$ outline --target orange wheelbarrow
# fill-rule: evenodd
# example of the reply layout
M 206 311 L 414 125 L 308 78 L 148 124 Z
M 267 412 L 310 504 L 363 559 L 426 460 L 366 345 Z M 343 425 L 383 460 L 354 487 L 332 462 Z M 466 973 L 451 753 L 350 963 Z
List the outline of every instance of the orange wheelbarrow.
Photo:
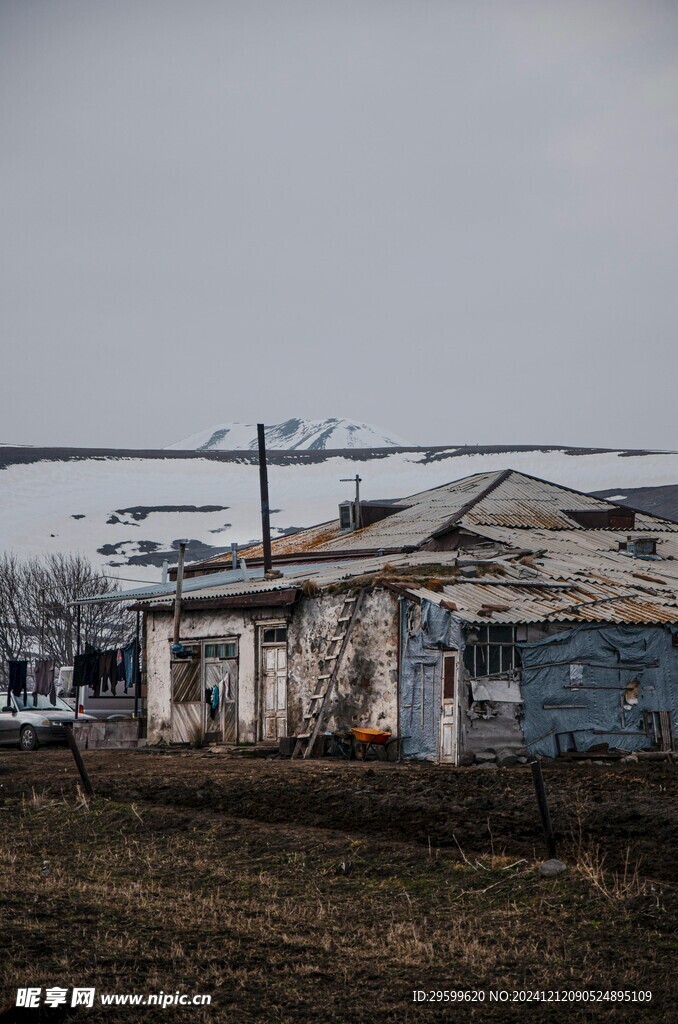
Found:
M 386 752 L 386 760 L 388 760 L 388 747 L 393 743 L 398 744 L 399 740 L 390 731 L 374 728 L 357 728 L 351 728 L 355 739 L 356 758 L 364 760 L 371 749 L 378 759 L 378 748 L 385 748 Z

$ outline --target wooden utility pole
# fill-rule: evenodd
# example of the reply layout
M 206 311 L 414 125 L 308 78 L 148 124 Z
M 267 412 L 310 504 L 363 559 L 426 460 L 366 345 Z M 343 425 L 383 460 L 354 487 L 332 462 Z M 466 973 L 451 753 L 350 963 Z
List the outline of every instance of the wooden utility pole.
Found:
M 270 516 L 267 471 L 265 437 L 265 429 L 264 424 L 257 424 L 260 486 L 261 515 L 262 523 L 264 570 L 264 576 L 272 570 L 272 562 L 270 532 Z
M 178 645 L 180 636 L 181 614 L 181 607 L 184 567 L 184 560 L 186 545 L 186 541 L 179 541 L 179 558 L 177 572 L 174 613 L 173 643 Z

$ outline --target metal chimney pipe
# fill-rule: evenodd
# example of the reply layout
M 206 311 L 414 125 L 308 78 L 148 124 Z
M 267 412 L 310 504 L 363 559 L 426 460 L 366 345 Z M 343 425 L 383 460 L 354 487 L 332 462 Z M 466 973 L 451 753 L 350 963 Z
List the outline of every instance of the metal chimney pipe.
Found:
M 263 544 L 264 570 L 265 576 L 272 568 L 270 529 L 270 518 L 267 471 L 264 424 L 257 424 L 259 464 L 261 509 Z
M 232 569 L 235 570 L 238 568 L 238 547 L 237 543 L 232 543 L 231 545 L 232 565 Z

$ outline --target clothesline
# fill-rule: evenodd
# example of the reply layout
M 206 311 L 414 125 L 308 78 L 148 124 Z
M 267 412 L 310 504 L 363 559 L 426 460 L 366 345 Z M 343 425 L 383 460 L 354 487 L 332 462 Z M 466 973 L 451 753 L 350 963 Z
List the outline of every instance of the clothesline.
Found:
M 110 693 L 115 696 L 118 683 L 123 682 L 125 694 L 136 683 L 135 659 L 138 655 L 136 640 L 122 647 L 113 648 L 101 651 L 86 643 L 84 652 L 76 655 L 74 661 L 73 685 L 77 688 L 86 686 L 92 689 L 94 698 L 103 693 Z
M 54 659 L 36 659 L 34 663 L 34 687 L 32 692 L 37 695 L 49 696 L 51 704 L 56 706 L 56 689 L 54 677 L 55 667 Z M 23 694 L 24 705 L 27 699 L 28 659 L 11 659 L 7 661 L 8 671 L 8 694 L 18 696 Z

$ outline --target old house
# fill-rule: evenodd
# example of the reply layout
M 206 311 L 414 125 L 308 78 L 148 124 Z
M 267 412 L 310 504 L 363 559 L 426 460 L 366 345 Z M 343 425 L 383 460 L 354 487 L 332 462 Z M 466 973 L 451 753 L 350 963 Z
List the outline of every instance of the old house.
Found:
M 224 557 L 188 567 L 183 593 L 180 649 L 171 650 L 174 583 L 127 593 L 126 598 L 143 611 L 149 742 L 276 743 L 282 738 L 311 732 L 317 721 L 321 732 L 343 731 L 359 725 L 384 727 L 401 738 L 401 756 L 463 764 L 479 751 L 526 747 L 529 753 L 550 757 L 597 748 L 674 750 L 678 722 L 678 524 L 510 470 L 476 475 L 403 499 L 366 504 L 359 513 L 345 502 L 336 520 L 273 542 L 274 573 L 265 577 L 256 546 L 234 570 Z

